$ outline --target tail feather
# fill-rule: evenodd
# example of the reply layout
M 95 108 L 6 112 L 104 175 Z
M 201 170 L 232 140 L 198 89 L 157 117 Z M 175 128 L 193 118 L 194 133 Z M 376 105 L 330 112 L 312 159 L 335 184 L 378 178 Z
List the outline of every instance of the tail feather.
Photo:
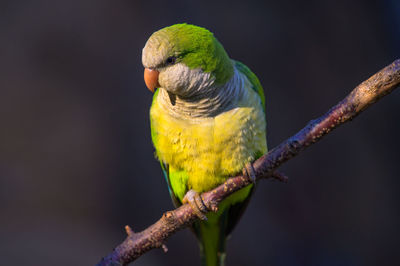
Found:
M 225 211 L 222 215 L 218 216 L 214 214 L 208 215 L 208 220 L 206 221 L 197 222 L 194 226 L 194 230 L 196 234 L 199 241 L 202 265 L 205 266 L 221 266 L 225 265 L 226 232 L 227 224 L 227 212 Z
M 226 239 L 232 231 L 239 220 L 248 203 L 254 188 L 253 186 L 249 186 L 237 192 L 236 192 L 223 201 L 220 205 L 219 211 L 216 213 L 207 213 L 207 221 L 200 221 L 193 224 L 192 228 L 199 241 L 201 257 L 203 266 L 223 266 L 225 259 Z

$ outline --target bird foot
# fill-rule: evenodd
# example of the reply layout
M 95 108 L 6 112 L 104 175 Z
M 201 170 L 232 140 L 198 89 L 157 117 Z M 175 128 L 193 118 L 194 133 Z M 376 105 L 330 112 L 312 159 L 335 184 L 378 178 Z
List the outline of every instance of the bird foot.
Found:
M 243 176 L 248 176 L 254 185 L 255 183 L 256 185 L 256 177 L 254 168 L 251 162 L 247 162 L 249 163 L 246 163 L 245 168 L 243 170 Z
M 182 201 L 183 204 L 189 203 L 195 214 L 202 220 L 207 220 L 207 218 L 205 214 L 207 212 L 207 208 L 204 203 L 199 193 L 193 190 L 189 190 L 185 195 Z
M 250 162 L 248 162 L 243 169 L 243 176 L 246 176 L 255 184 L 257 180 L 255 173 L 255 170 L 252 163 Z M 271 178 L 277 180 L 281 182 L 286 183 L 288 182 L 288 177 L 284 174 L 278 171 L 271 172 L 273 173 L 268 174 L 268 178 Z

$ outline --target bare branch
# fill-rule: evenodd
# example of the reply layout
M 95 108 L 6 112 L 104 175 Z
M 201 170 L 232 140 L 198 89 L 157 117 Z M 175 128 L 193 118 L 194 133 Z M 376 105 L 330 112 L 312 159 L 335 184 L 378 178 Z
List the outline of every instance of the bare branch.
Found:
M 400 84 L 400 58 L 359 85 L 343 100 L 331 109 L 324 115 L 317 119 L 311 121 L 301 130 L 296 134 L 279 145 L 261 157 L 253 163 L 255 175 L 257 181 L 263 178 L 274 178 L 283 181 L 288 180 L 285 176 L 275 170 L 281 165 L 321 138 L 339 125 L 349 121 L 382 97 L 388 94 Z M 143 231 L 136 234 L 129 226 L 125 227 L 128 235 L 124 242 L 117 246 L 112 253 L 102 259 L 98 265 L 125 265 L 133 261 L 146 252 L 154 248 L 163 248 L 165 252 L 167 249 L 164 243 L 169 236 L 193 223 L 198 218 L 188 203 L 174 210 L 164 213 L 160 220 Z M 252 183 L 252 179 L 247 175 L 241 175 L 230 178 L 224 183 L 208 192 L 202 193 L 201 197 L 208 211 L 217 211 L 219 203 L 225 198 L 236 191 Z

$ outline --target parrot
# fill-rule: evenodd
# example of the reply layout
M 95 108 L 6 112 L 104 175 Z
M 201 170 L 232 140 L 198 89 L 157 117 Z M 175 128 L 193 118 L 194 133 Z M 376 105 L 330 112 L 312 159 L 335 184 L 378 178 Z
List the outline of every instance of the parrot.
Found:
M 253 173 L 252 162 L 267 152 L 265 106 L 264 91 L 258 78 L 246 65 L 230 58 L 222 45 L 210 30 L 194 25 L 183 23 L 163 28 L 153 33 L 147 41 L 142 51 L 142 63 L 144 67 L 144 80 L 147 87 L 154 94 L 150 109 L 150 119 L 151 137 L 155 151 L 155 157 L 160 163 L 173 203 L 177 207 L 188 202 L 200 219 L 192 224 L 192 230 L 196 235 L 200 248 L 202 266 L 224 266 L 226 243 L 227 239 L 243 213 L 253 193 L 255 185 L 251 184 L 233 193 L 221 202 L 216 212 L 204 213 L 198 206 L 199 195 L 214 188 L 245 169 L 249 173 Z

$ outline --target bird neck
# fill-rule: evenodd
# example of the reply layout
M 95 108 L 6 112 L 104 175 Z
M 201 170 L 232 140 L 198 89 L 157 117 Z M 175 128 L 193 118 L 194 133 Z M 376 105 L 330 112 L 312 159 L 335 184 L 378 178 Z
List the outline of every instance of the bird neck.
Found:
M 209 117 L 213 117 L 224 111 L 228 110 L 234 107 L 244 92 L 244 78 L 242 74 L 238 72 L 235 67 L 234 73 L 229 81 L 224 84 L 220 85 L 215 84 L 199 88 L 200 93 L 197 94 L 190 97 L 184 97 L 170 93 L 162 87 L 158 95 L 158 99 L 161 106 L 172 116 L 179 119 L 188 119 Z

